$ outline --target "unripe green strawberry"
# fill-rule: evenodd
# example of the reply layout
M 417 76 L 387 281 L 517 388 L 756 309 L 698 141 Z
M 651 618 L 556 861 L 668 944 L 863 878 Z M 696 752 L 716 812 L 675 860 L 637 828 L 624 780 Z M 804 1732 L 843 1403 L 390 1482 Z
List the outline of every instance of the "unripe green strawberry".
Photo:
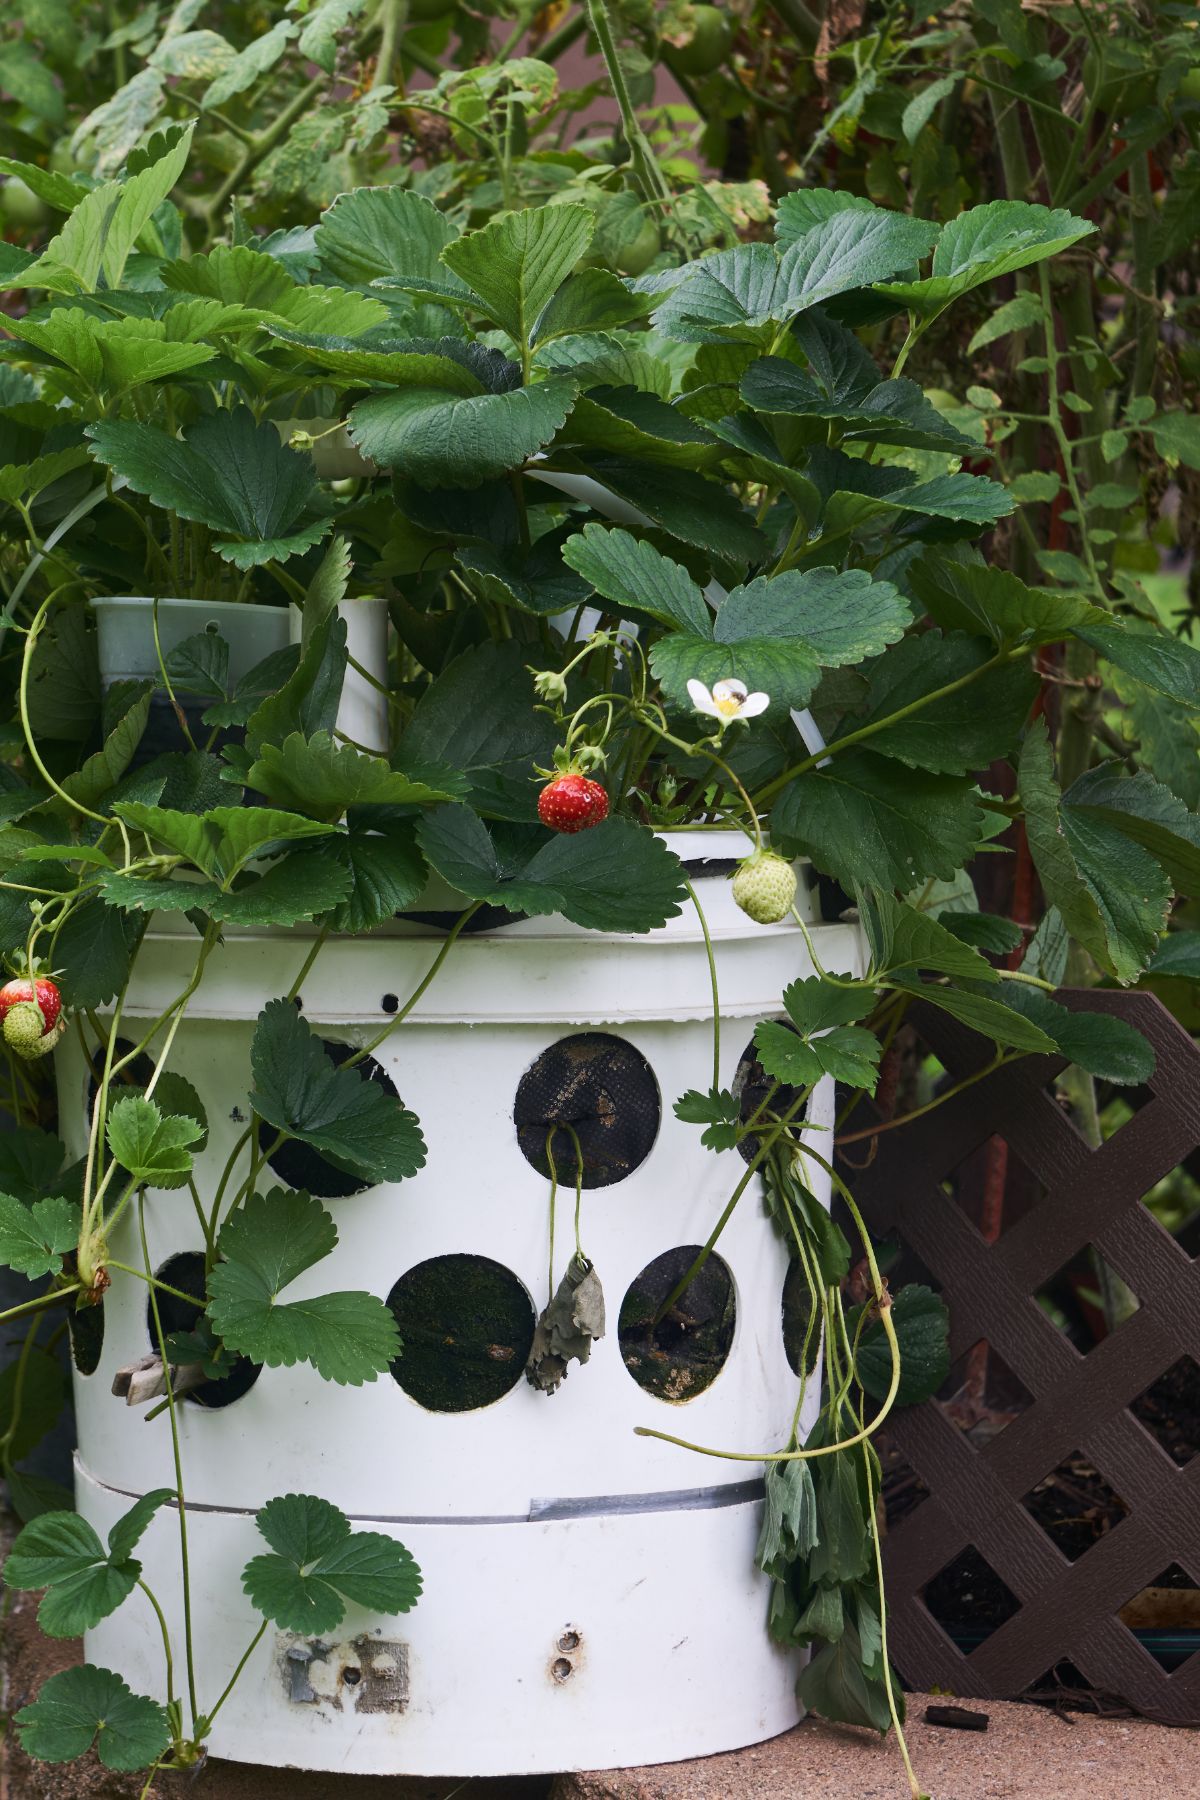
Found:
M 22 1001 L 10 1006 L 3 1019 L 3 1037 L 6 1044 L 15 1054 L 25 1060 L 35 1060 L 53 1050 L 65 1031 L 66 1021 L 60 1018 L 48 1027 L 42 1008 L 35 1001 Z
M 758 923 L 769 924 L 781 922 L 788 916 L 796 896 L 797 880 L 791 864 L 775 852 L 765 850 L 757 853 L 741 864 L 733 878 L 732 889 L 735 901 L 741 910 Z
M 32 1045 L 37 1044 L 45 1034 L 46 1022 L 42 1010 L 34 1000 L 24 1000 L 10 1006 L 4 1016 L 3 1027 L 4 1040 L 9 1047 L 23 1055 Z

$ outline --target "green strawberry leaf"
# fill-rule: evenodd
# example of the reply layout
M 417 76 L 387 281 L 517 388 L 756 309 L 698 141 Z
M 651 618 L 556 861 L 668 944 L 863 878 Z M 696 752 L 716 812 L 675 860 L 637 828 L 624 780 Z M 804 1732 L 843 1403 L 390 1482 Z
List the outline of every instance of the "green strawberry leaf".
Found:
M 76 1248 L 81 1220 L 79 1207 L 63 1196 L 50 1196 L 28 1206 L 11 1195 L 0 1193 L 0 1263 L 31 1279 L 62 1272 L 63 1255 Z
M 819 869 L 834 876 L 848 891 L 857 885 L 884 885 L 906 892 L 930 876 L 949 880 L 971 857 L 984 829 L 976 787 L 967 779 L 905 768 L 866 749 L 853 749 L 834 758 L 829 765 L 797 777 L 780 793 L 771 815 L 772 839 L 783 854 L 808 855 Z
M 1162 939 L 1160 946 L 1146 972 L 1156 976 L 1200 980 L 1200 931 L 1177 930 Z
M 900 1352 L 900 1381 L 895 1403 L 899 1406 L 914 1405 L 932 1397 L 944 1382 L 950 1371 L 949 1314 L 944 1302 L 927 1287 L 908 1283 L 894 1295 L 891 1312 Z M 877 1317 L 866 1326 L 858 1340 L 855 1371 L 862 1388 L 875 1399 L 882 1400 L 888 1393 L 893 1371 L 892 1352 L 882 1325 Z M 852 1341 L 864 1308 L 859 1306 L 847 1314 L 847 1329 Z
M 519 345 L 530 345 L 539 316 L 588 248 L 595 229 L 596 214 L 587 206 L 566 204 L 499 214 L 483 227 L 446 244 L 440 261 L 473 291 L 487 315 Z
M 907 604 L 892 583 L 873 580 L 865 570 L 816 569 L 758 578 L 733 590 L 721 601 L 704 637 L 678 631 L 659 640 L 650 651 L 651 667 L 667 693 L 682 706 L 690 705 L 686 684 L 695 678 L 710 688 L 718 679 L 737 678 L 753 691 L 767 692 L 775 712 L 805 705 L 815 688 L 821 667 L 839 667 L 877 653 L 899 638 L 912 618 Z
M 275 845 L 326 835 L 333 826 L 290 812 L 258 807 L 218 807 L 199 814 L 128 802 L 116 802 L 113 811 L 136 830 L 147 834 L 174 853 L 186 857 L 207 874 L 230 878 L 247 862 Z
M 934 630 L 901 640 L 863 671 L 870 685 L 865 712 L 853 715 L 852 730 L 878 726 L 871 740 L 872 751 L 936 773 L 965 774 L 985 768 L 1014 748 L 1038 686 L 1038 678 L 1025 662 L 997 668 L 973 681 L 967 680 L 990 659 L 989 647 L 977 637 Z M 966 682 L 957 692 L 930 699 L 939 689 Z M 907 716 L 886 722 L 903 711 Z
M 25 1359 L 19 1397 L 19 1409 L 14 1412 L 14 1403 L 18 1398 L 18 1358 L 14 1357 L 0 1371 L 0 1433 L 5 1434 L 9 1464 L 19 1462 L 46 1437 L 59 1418 L 67 1399 L 67 1389 L 63 1370 L 54 1356 L 34 1347 Z M 11 1486 L 13 1471 L 10 1467 L 6 1475 L 14 1509 L 23 1520 L 35 1515 L 20 1508 Z M 73 1509 L 73 1499 L 68 1497 L 67 1510 Z
M 446 767 L 461 772 L 469 786 L 464 795 L 471 805 L 495 818 L 532 821 L 536 816 L 537 787 L 534 768 L 550 766 L 559 737 L 552 720 L 535 708 L 528 646 L 519 642 L 483 643 L 454 658 L 421 695 L 394 759 L 399 768 Z
M 324 273 L 350 288 L 364 287 L 389 277 L 442 278 L 466 295 L 465 285 L 449 275 L 439 256 L 444 247 L 459 235 L 450 217 L 425 197 L 397 185 L 357 189 L 341 194 L 323 214 L 313 236 Z
M 1064 211 L 1018 201 L 998 200 L 963 211 L 941 228 L 929 276 L 914 281 L 882 282 L 876 291 L 922 317 L 933 317 L 961 295 L 1000 276 L 1050 258 L 1095 231 L 1095 226 Z
M 321 496 L 309 458 L 284 446 L 273 424 L 257 422 L 248 408 L 241 406 L 198 419 L 178 438 L 152 426 L 129 420 L 102 421 L 86 428 L 97 458 L 158 506 L 205 525 L 217 534 L 213 548 L 226 560 L 246 569 L 311 548 L 329 531 L 330 518 L 312 516 Z
M 838 985 L 832 980 L 815 975 L 793 981 L 784 991 L 782 998 L 785 1010 L 798 1031 L 805 1037 L 837 1026 L 853 1024 L 870 1012 L 874 998 L 871 984 L 852 984 L 850 976 L 839 977 L 838 982 L 847 985 Z
M 1056 1047 L 1054 1040 L 1042 1027 L 1007 1003 L 1007 996 L 1002 1000 L 935 983 L 924 983 L 914 975 L 897 975 L 892 978 L 893 985 L 909 992 L 950 1015 L 1000 1046 L 1035 1053 L 1051 1053 Z
M 338 1167 L 372 1182 L 397 1181 L 415 1174 L 425 1163 L 426 1151 L 416 1116 L 375 1082 L 362 1080 L 355 1069 L 335 1066 L 294 1006 L 284 998 L 270 1001 L 259 1016 L 250 1053 L 255 1085 L 250 1102 L 260 1118 L 317 1149 Z
M 754 1040 L 759 1062 L 769 1076 L 791 1087 L 801 1088 L 813 1085 L 826 1073 L 838 1081 L 873 1092 L 878 1078 L 877 1066 L 882 1047 L 873 1032 L 854 1025 L 839 1025 L 812 1036 L 803 1035 L 782 1023 L 768 1020 L 758 1023 Z
M 928 552 L 908 571 L 913 590 L 936 622 L 949 631 L 963 631 L 992 638 L 999 647 L 1008 648 L 1026 642 L 1032 646 L 1060 641 L 1084 627 L 1107 624 L 1110 615 L 1081 596 L 1031 588 L 1004 569 L 987 565 L 934 559 Z
M 336 1506 L 314 1496 L 291 1494 L 272 1499 L 256 1516 L 256 1524 L 273 1552 L 252 1558 L 243 1572 L 243 1586 L 253 1605 L 278 1627 L 308 1635 L 330 1632 L 342 1622 L 347 1602 L 387 1617 L 410 1611 L 423 1591 L 420 1570 L 405 1546 L 381 1532 L 352 1531 L 349 1520 Z
M 658 838 L 627 820 L 611 818 L 577 835 L 557 835 L 522 862 L 505 862 L 483 822 L 467 808 L 455 805 L 424 816 L 418 829 L 418 841 L 430 865 L 455 889 L 473 899 L 535 916 L 557 913 L 586 928 L 620 933 L 647 933 L 678 913 L 686 897 L 679 861 Z
M 209 1276 L 209 1318 L 227 1349 L 273 1368 L 307 1361 L 326 1380 L 357 1387 L 385 1372 L 401 1350 L 393 1315 L 380 1299 L 366 1292 L 339 1292 L 290 1301 L 279 1300 L 284 1288 L 333 1251 L 338 1235 L 333 1219 L 319 1201 L 304 1192 L 275 1188 L 265 1195 L 254 1194 L 225 1221 L 218 1240 L 219 1260 Z
M 351 439 L 363 455 L 424 487 L 476 489 L 484 482 L 519 468 L 551 441 L 564 423 L 576 398 L 576 384 L 569 378 L 554 375 L 543 382 L 497 394 L 457 396 L 426 386 L 374 394 L 354 406 L 348 421 Z
M 391 768 L 385 758 L 365 754 L 338 742 L 327 732 L 319 732 L 306 739 L 299 732 L 289 735 L 281 745 L 265 744 L 247 774 L 248 784 L 284 806 L 304 811 L 332 823 L 353 806 L 422 806 L 459 797 L 452 789 L 434 786 Z
M 141 1573 L 141 1564 L 131 1556 L 156 1510 L 175 1498 L 172 1490 L 160 1489 L 145 1495 L 111 1528 L 107 1552 L 91 1525 L 74 1512 L 49 1511 L 26 1525 L 15 1540 L 3 1573 L 8 1585 L 22 1590 L 47 1589 L 38 1609 L 38 1622 L 50 1637 L 72 1637 L 90 1629 L 117 1610 L 132 1591 Z
M 1019 764 L 1019 782 L 1030 852 L 1048 902 L 1057 908 L 1070 932 L 1107 972 L 1123 983 L 1133 981 L 1152 958 L 1166 924 L 1171 892 L 1169 879 L 1151 852 L 1125 834 L 1121 809 L 1070 804 L 1058 790 L 1045 724 L 1039 718 L 1028 731 Z M 1097 789 L 1097 798 L 1108 798 L 1107 785 Z M 1121 824 L 1112 822 L 1116 811 Z
M 1001 985 L 1004 1002 L 1043 1030 L 1070 1061 L 1095 1078 L 1118 1085 L 1139 1085 L 1152 1077 L 1156 1060 L 1153 1047 L 1131 1023 L 1103 1012 L 1069 1010 L 1040 990 L 1025 984 L 1006 982 Z
M 17 1126 L 0 1133 L 0 1191 L 14 1196 L 29 1205 L 53 1190 L 65 1158 L 65 1148 L 58 1136 L 34 1126 Z
M 145 1769 L 156 1763 L 168 1747 L 171 1735 L 166 1709 L 153 1700 L 133 1693 L 117 1673 L 85 1663 L 50 1677 L 41 1687 L 36 1700 L 16 1714 L 15 1723 L 23 1750 L 41 1762 L 63 1763 L 84 1755 L 94 1744 L 102 1765 L 117 1772 Z
M 986 982 L 998 981 L 997 973 L 975 947 L 961 941 L 943 922 L 881 890 L 862 889 L 857 896 L 862 923 L 873 951 L 873 965 L 878 979 L 910 969 Z
M 706 1093 L 690 1089 L 674 1103 L 674 1115 L 684 1123 L 704 1124 L 706 1128 L 701 1137 L 702 1145 L 713 1150 L 733 1149 L 737 1146 L 741 1116 L 740 1101 L 729 1091 L 712 1088 Z
M 349 893 L 321 921 L 332 931 L 360 934 L 377 928 L 414 903 L 426 882 L 427 870 L 415 840 L 414 824 L 399 820 L 372 831 L 354 829 L 331 837 L 309 856 L 334 862 L 349 874 Z
M 659 622 L 705 639 L 711 633 L 711 617 L 703 592 L 681 564 L 669 558 L 648 541 L 636 538 L 626 530 L 590 523 L 563 545 L 563 560 L 604 597 L 619 606 L 649 614 Z
M 191 1147 L 204 1136 L 202 1126 L 191 1118 L 170 1114 L 164 1116 L 155 1100 L 131 1096 L 117 1101 L 110 1110 L 107 1128 L 109 1146 L 115 1159 L 140 1183 L 169 1187 L 181 1185 L 192 1168 L 193 1154 Z

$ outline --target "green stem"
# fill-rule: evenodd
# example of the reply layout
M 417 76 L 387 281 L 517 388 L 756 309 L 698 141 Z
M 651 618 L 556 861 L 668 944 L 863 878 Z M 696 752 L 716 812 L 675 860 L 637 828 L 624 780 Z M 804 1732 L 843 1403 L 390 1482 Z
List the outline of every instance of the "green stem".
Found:
M 461 932 L 484 903 L 476 901 L 460 915 L 446 937 L 425 975 L 385 1028 L 347 1060 L 343 1067 L 353 1067 L 380 1046 L 411 1012 L 432 983 Z
M 702 930 L 708 967 L 711 997 L 713 1030 L 713 1079 L 712 1084 L 714 1092 L 720 1090 L 720 1018 L 718 980 L 713 945 L 705 914 L 693 885 L 685 874 L 684 885 L 694 907 Z
M 33 1299 L 6 1310 L 0 1313 L 0 1323 L 41 1312 L 61 1303 L 84 1291 L 82 1283 L 64 1288 L 55 1288 Z
M 896 723 L 922 710 L 936 701 L 967 688 L 997 668 L 1030 655 L 1028 647 L 1023 646 L 1008 652 L 999 652 L 967 674 L 924 695 L 893 713 L 835 740 L 819 752 L 813 753 L 767 784 L 757 795 L 757 805 L 762 807 L 794 779 L 808 772 L 827 759 L 866 741 Z
M 846 1439 L 810 1448 L 799 1448 L 781 1452 L 736 1452 L 700 1445 L 667 1433 L 642 1426 L 634 1427 L 635 1435 L 654 1438 L 701 1455 L 732 1461 L 770 1464 L 812 1460 L 844 1451 L 866 1443 L 880 1428 L 893 1408 L 900 1381 L 900 1351 L 891 1312 L 891 1300 L 885 1300 L 878 1313 L 889 1346 L 892 1372 L 888 1390 L 878 1412 L 870 1422 Z
M 868 1483 L 868 1502 L 867 1513 L 874 1557 L 879 1604 L 882 1674 L 890 1715 L 911 1791 L 914 1800 L 922 1800 L 922 1790 L 911 1761 L 896 1700 L 889 1660 L 887 1632 L 887 1606 L 880 1536 L 876 1511 L 876 1498 L 872 1460 L 868 1447 L 864 1442 L 862 1449 Z
M 763 1133 L 757 1150 L 748 1164 L 706 1242 L 683 1275 L 676 1283 L 656 1312 L 653 1324 L 657 1326 L 702 1270 L 753 1176 L 768 1153 L 808 1100 L 812 1090 L 809 1086 L 801 1091 L 797 1098 L 777 1122 Z
M 269 126 L 255 137 L 232 172 L 204 209 L 210 224 L 219 219 L 227 203 L 240 189 L 248 177 L 271 152 L 327 85 L 327 77 L 321 76 L 307 83 Z
M 398 52 L 399 41 L 408 17 L 408 0 L 381 0 L 378 19 L 381 24 L 381 39 L 369 92 L 374 93 L 383 87 L 392 85 L 391 76 Z
M 146 1276 L 150 1284 L 149 1291 L 156 1343 L 163 1366 L 178 1507 L 187 1686 L 193 1733 L 198 1717 L 195 1678 L 192 1624 L 191 1590 L 186 1511 L 179 1432 L 172 1371 L 167 1353 L 145 1225 L 145 1196 L 140 1192 L 138 1202 L 138 1224 Z
M 621 115 L 623 131 L 628 144 L 635 180 L 647 202 L 669 206 L 674 198 L 653 151 L 638 121 L 608 13 L 606 0 L 586 0 L 591 27 L 607 69 L 614 96 Z
M 1002 1053 L 973 1073 L 963 1078 L 932 1100 L 898 1118 L 881 1122 L 854 1132 L 835 1135 L 834 1142 L 837 1147 L 873 1138 L 884 1133 L 901 1128 L 938 1109 L 980 1081 L 987 1078 L 1012 1061 L 1019 1060 L 1019 1055 L 1006 1058 Z
M 198 1723 L 204 1726 L 206 1735 L 236 1684 L 255 1649 L 261 1641 L 268 1627 L 269 1621 L 265 1618 L 237 1665 L 228 1683 L 214 1706 Z
M 161 1606 L 151 1589 L 143 1579 L 139 1577 L 136 1584 L 149 1600 L 158 1621 L 163 1644 L 166 1672 L 167 1705 L 174 1705 L 174 1673 L 172 1648 L 168 1626 Z

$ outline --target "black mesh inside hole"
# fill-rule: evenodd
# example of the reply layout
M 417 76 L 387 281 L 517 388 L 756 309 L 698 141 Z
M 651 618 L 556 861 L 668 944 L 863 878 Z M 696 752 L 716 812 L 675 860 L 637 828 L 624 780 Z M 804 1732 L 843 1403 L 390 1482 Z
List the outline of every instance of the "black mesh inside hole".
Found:
M 819 1315 L 814 1318 L 813 1300 L 803 1266 L 797 1257 L 790 1263 L 784 1282 L 782 1301 L 782 1325 L 785 1354 L 793 1374 L 800 1376 L 802 1359 L 809 1374 L 817 1367 L 822 1342 Z M 808 1339 L 807 1357 L 803 1352 L 807 1335 Z
M 194 1305 L 160 1289 L 157 1294 L 158 1310 L 164 1336 L 194 1330 L 202 1312 L 206 1292 L 205 1259 L 202 1252 L 188 1251 L 174 1254 L 157 1271 L 158 1280 L 197 1297 Z M 262 1366 L 244 1357 L 238 1357 L 227 1375 L 218 1380 L 207 1380 L 186 1394 L 187 1399 L 208 1409 L 219 1409 L 230 1405 L 249 1391 L 261 1374 Z M 147 1333 L 152 1348 L 158 1348 L 153 1309 L 147 1301 Z
M 519 1145 L 528 1162 L 546 1178 L 551 1174 L 547 1148 L 549 1142 L 561 1184 L 574 1185 L 578 1156 L 568 1125 L 578 1138 L 584 1188 L 608 1187 L 624 1179 L 643 1163 L 655 1143 L 661 1119 L 661 1096 L 653 1070 L 641 1052 L 624 1040 L 605 1033 L 584 1033 L 559 1040 L 542 1052 L 520 1080 L 513 1109 Z
M 659 1310 L 700 1253 L 701 1245 L 687 1245 L 668 1250 L 646 1265 L 627 1290 L 619 1313 L 618 1340 L 625 1367 L 640 1387 L 659 1398 L 673 1402 L 689 1401 L 707 1389 L 723 1368 L 731 1348 L 736 1318 L 735 1290 L 730 1271 L 720 1256 L 711 1253 L 701 1270 L 659 1319 Z
M 95 1373 L 101 1359 L 105 1329 L 105 1317 L 104 1302 L 69 1314 L 68 1321 L 71 1350 L 75 1367 L 81 1375 L 89 1376 Z
M 764 1105 L 774 1083 L 760 1064 L 753 1038 L 744 1051 L 735 1072 L 732 1091 L 739 1104 L 741 1123 L 746 1124 L 763 1107 L 760 1123 L 770 1123 L 782 1117 L 800 1099 L 800 1090 L 781 1084 L 771 1099 L 769 1106 Z M 761 1140 L 755 1132 L 740 1139 L 738 1150 L 744 1161 L 751 1162 L 759 1150 Z M 807 1107 L 801 1107 L 791 1122 L 794 1127 L 801 1125 L 807 1114 Z
M 322 1198 L 348 1197 L 364 1191 L 372 1184 L 360 1176 L 339 1168 L 313 1147 L 298 1140 L 290 1140 L 271 1152 L 267 1159 L 269 1166 L 288 1185 Z M 380 1064 L 371 1056 L 354 1065 L 354 1072 L 362 1079 L 378 1084 L 391 1097 L 398 1098 L 398 1091 Z M 353 1045 L 320 1039 L 327 1057 L 339 1068 L 357 1053 Z M 273 1128 L 263 1125 L 264 1141 L 268 1141 Z
M 480 1409 L 502 1399 L 520 1379 L 531 1348 L 536 1320 L 531 1298 L 520 1280 L 505 1266 L 483 1256 L 459 1253 L 439 1256 L 416 1265 L 396 1282 L 387 1298 L 404 1345 L 390 1372 L 405 1393 L 428 1411 L 457 1412 Z

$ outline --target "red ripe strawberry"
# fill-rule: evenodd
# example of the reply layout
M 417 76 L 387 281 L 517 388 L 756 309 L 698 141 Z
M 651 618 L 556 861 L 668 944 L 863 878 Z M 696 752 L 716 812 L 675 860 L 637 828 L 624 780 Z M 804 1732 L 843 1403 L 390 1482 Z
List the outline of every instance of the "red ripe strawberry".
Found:
M 13 978 L 0 989 L 0 1026 L 13 1005 L 33 1001 L 40 1008 L 45 1022 L 45 1032 L 51 1031 L 57 1023 L 61 1010 L 61 995 L 55 982 L 47 978 L 38 978 L 32 981 L 27 978 Z
M 599 824 L 608 816 L 609 806 L 607 793 L 599 783 L 578 773 L 569 773 L 554 777 L 541 791 L 538 800 L 538 815 L 543 824 L 560 833 L 572 834 Z

